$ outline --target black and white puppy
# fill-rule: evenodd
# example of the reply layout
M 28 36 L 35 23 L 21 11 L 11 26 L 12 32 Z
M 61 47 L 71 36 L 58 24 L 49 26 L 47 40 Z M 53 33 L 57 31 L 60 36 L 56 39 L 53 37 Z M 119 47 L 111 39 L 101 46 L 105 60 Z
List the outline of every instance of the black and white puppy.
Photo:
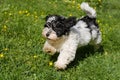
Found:
M 79 19 L 77 19 L 74 17 L 65 18 L 65 17 L 58 15 L 50 15 L 46 17 L 46 21 L 42 34 L 46 39 L 46 41 L 43 48 L 43 51 L 48 53 L 52 55 L 53 55 L 57 52 L 59 52 L 60 53 L 56 62 L 55 63 L 55 67 L 58 69 L 65 69 L 70 62 L 74 60 L 77 48 L 83 46 L 84 46 L 90 43 L 91 42 L 97 45 L 100 44 L 101 40 L 101 32 L 99 31 L 99 27 L 97 23 L 96 22 L 96 12 L 93 8 L 88 5 L 88 3 L 83 2 L 81 5 L 81 9 L 86 12 L 87 15 L 86 16 Z

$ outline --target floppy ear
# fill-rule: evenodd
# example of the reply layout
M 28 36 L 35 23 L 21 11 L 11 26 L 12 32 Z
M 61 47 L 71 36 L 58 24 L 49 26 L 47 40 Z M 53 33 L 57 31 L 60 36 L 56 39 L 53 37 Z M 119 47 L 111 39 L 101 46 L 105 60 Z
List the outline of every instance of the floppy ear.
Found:
M 58 21 L 64 21 L 66 18 L 63 16 L 56 15 L 58 16 Z
M 65 20 L 65 24 L 67 28 L 70 28 L 72 27 L 76 24 L 77 20 L 76 22 L 76 17 L 69 17 L 69 18 Z

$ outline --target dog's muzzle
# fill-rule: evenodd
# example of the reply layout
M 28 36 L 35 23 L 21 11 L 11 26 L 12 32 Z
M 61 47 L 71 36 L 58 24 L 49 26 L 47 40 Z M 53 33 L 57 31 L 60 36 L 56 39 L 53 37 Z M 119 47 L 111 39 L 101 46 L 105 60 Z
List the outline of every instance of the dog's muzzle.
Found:
M 58 38 L 56 34 L 57 33 L 53 31 L 52 28 L 45 27 L 43 30 L 42 34 L 43 36 L 44 37 L 49 40 L 57 40 Z

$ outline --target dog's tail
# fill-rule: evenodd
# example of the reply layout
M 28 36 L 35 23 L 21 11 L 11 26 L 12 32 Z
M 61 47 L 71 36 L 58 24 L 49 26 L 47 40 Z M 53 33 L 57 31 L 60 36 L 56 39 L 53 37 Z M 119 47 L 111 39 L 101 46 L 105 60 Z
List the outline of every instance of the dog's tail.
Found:
M 96 18 L 96 13 L 95 9 L 94 9 L 87 4 L 89 3 L 83 2 L 80 7 L 81 7 L 82 10 L 86 12 L 87 16 L 89 16 L 91 18 Z

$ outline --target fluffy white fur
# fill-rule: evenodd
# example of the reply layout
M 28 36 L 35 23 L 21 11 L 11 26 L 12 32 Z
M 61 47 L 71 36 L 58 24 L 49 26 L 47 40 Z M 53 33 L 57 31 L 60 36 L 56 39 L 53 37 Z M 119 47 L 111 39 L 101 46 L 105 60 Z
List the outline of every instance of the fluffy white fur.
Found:
M 77 22 L 75 26 L 73 26 L 70 30 L 70 32 L 68 36 L 62 36 L 60 39 L 56 40 L 47 40 L 44 45 L 43 50 L 43 51 L 48 52 L 52 55 L 56 53 L 57 52 L 59 52 L 60 53 L 56 62 L 55 63 L 55 67 L 58 69 L 65 69 L 70 62 L 74 60 L 77 48 L 81 46 L 83 46 L 89 44 L 92 40 L 94 43 L 95 44 L 100 44 L 101 40 L 101 36 L 99 32 L 99 34 L 97 33 L 97 29 L 93 24 L 92 29 L 92 34 L 91 36 L 90 29 L 85 27 L 87 27 L 87 24 L 81 20 Z M 94 9 L 90 7 L 87 3 L 82 3 L 81 5 L 81 9 L 85 11 L 86 12 L 88 16 L 93 18 L 96 17 L 96 13 Z M 53 20 L 55 18 L 50 18 L 49 21 Z
M 96 17 L 96 12 L 93 8 L 88 5 L 88 3 L 83 2 L 81 5 L 81 9 L 85 11 L 89 17 L 94 18 Z
M 55 17 L 52 17 L 48 19 L 47 22 L 51 22 L 51 21 L 55 20 Z

